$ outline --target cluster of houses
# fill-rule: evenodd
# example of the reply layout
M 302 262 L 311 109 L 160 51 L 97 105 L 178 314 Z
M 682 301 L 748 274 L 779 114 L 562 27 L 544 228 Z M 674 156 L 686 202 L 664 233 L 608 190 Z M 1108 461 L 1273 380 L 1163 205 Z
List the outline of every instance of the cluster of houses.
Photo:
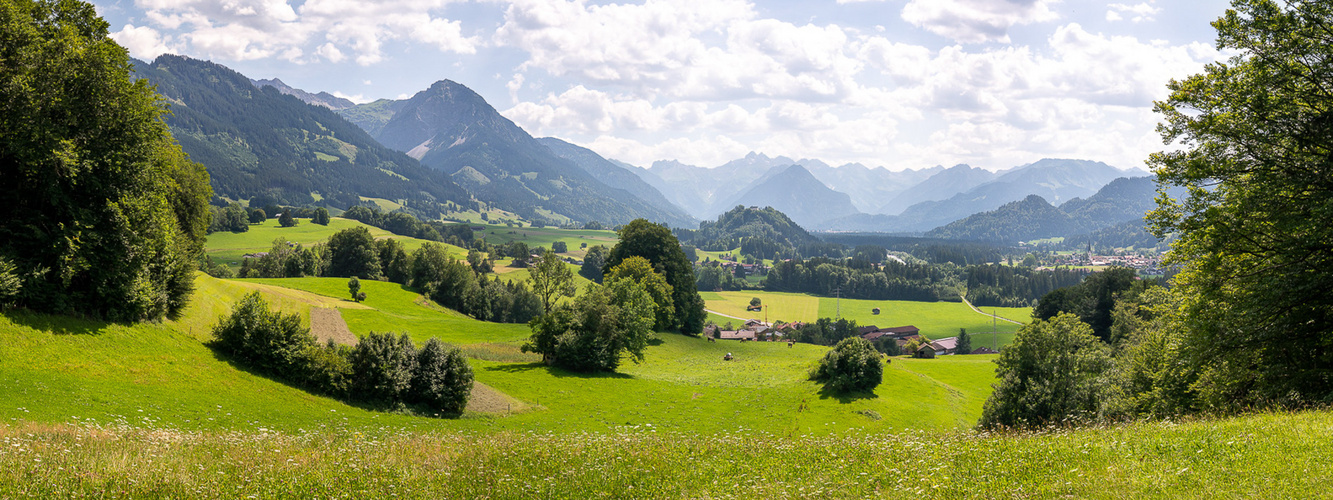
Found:
M 783 331 L 790 328 L 799 330 L 804 323 L 782 323 L 767 325 L 755 319 L 745 321 L 743 328 L 738 330 L 721 330 L 715 325 L 705 326 L 704 337 L 725 340 L 754 341 L 782 341 Z M 892 338 L 901 349 L 908 344 L 921 339 L 920 330 L 912 325 L 884 328 L 872 325 L 859 327 L 860 336 L 868 341 L 875 341 L 885 337 Z M 929 357 L 958 354 L 992 354 L 997 353 L 992 348 L 980 347 L 968 353 L 957 353 L 957 337 L 949 337 L 921 344 L 912 355 Z M 931 353 L 923 352 L 927 350 Z
M 1067 255 L 1054 255 L 1050 261 L 1055 267 L 1064 266 L 1119 266 L 1133 268 L 1141 274 L 1150 275 L 1162 274 L 1161 255 L 1098 255 L 1083 252 Z M 1035 269 L 1039 271 L 1052 269 L 1052 266 L 1042 266 Z
M 766 276 L 770 268 L 761 264 L 749 264 L 727 261 L 721 261 L 720 267 L 734 274 L 737 268 L 742 268 L 746 276 Z

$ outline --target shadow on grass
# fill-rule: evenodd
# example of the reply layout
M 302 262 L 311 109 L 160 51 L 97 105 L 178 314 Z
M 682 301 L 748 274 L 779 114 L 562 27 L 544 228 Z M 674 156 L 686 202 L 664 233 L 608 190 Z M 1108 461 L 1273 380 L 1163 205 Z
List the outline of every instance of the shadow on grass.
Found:
M 115 324 L 129 325 L 129 323 L 119 323 L 68 316 L 39 313 L 21 309 L 16 309 L 4 312 L 4 316 L 15 324 L 55 335 L 85 335 L 94 336 L 99 335 L 107 328 Z
M 821 400 L 833 399 L 837 400 L 840 404 L 846 404 L 861 400 L 877 399 L 879 396 L 872 392 L 841 392 L 835 391 L 827 387 L 823 387 L 819 392 Z
M 286 379 L 264 370 L 253 367 L 210 342 L 204 344 L 211 352 L 216 360 L 226 363 L 234 369 L 256 377 L 266 379 L 279 384 L 317 396 L 328 398 L 358 409 L 375 412 L 404 414 L 418 417 L 455 419 L 463 417 L 461 413 L 445 413 L 417 404 L 370 402 L 345 396 L 340 394 L 331 394 L 316 387 L 312 387 L 308 384 Z
M 633 379 L 632 375 L 615 372 L 595 372 L 589 373 L 577 372 L 551 366 L 539 362 L 537 363 L 515 363 L 486 367 L 482 370 L 509 373 L 523 373 L 544 371 L 557 378 L 578 378 L 591 379 L 600 378 L 623 379 Z

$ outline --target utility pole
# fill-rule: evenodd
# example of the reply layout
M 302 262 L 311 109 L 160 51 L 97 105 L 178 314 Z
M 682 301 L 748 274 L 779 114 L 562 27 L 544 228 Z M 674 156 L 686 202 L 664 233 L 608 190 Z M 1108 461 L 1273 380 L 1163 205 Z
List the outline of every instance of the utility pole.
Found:
M 836 319 L 840 320 L 840 287 L 835 289 L 835 294 L 836 300 L 835 298 L 836 310 Z

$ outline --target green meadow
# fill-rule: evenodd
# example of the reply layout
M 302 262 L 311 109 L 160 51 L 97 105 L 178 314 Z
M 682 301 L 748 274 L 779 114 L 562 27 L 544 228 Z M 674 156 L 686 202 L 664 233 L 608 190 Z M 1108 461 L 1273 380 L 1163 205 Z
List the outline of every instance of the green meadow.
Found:
M 991 317 L 974 312 L 965 303 L 953 302 L 880 301 L 836 298 L 794 293 L 755 291 L 737 291 L 733 292 L 700 292 L 708 309 L 723 314 L 745 318 L 764 319 L 766 313 L 769 321 L 813 321 L 822 317 L 841 317 L 856 321 L 858 325 L 872 325 L 883 327 L 912 325 L 918 327 L 924 335 L 932 339 L 956 336 L 960 328 L 966 328 L 970 334 L 978 334 L 973 343 L 977 347 L 994 342 L 994 336 L 985 332 L 999 331 L 1000 346 L 1009 343 L 1020 325 L 1003 321 L 993 321 Z M 998 316 L 1024 322 L 1030 321 L 1031 308 L 987 308 L 980 308 L 988 314 L 994 309 Z M 756 297 L 760 299 L 766 311 L 746 312 L 751 299 Z M 875 307 L 880 309 L 880 314 L 874 314 Z
M 490 244 L 504 244 L 519 240 L 532 248 L 540 247 L 550 249 L 555 241 L 565 241 L 569 251 L 564 254 L 580 258 L 586 253 L 586 249 L 581 249 L 581 245 L 586 243 L 588 247 L 600 245 L 610 248 L 619 240 L 615 231 L 605 230 L 576 230 L 553 228 L 535 228 L 529 227 L 517 228 L 498 225 L 486 225 L 483 230 L 474 232 L 474 237 L 483 238 Z
M 267 252 L 272 246 L 273 241 L 279 237 L 307 246 L 325 241 L 336 232 L 355 227 L 366 227 L 376 239 L 392 238 L 401 242 L 409 253 L 428 241 L 393 234 L 388 231 L 361 223 L 355 220 L 333 217 L 327 226 L 310 223 L 309 219 L 298 219 L 298 225 L 287 228 L 281 227 L 277 219 L 273 218 L 259 224 L 252 224 L 247 232 L 240 233 L 222 232 L 209 234 L 205 252 L 217 262 L 235 266 L 240 264 L 243 255 L 259 252 Z M 466 257 L 467 250 L 452 245 L 442 244 L 451 256 L 462 259 Z

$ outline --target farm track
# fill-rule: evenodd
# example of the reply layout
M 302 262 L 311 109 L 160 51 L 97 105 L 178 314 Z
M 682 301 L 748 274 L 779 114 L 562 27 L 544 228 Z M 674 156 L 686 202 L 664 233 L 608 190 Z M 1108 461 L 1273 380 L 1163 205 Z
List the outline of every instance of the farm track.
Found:
M 1024 325 L 1025 323 L 1002 317 L 997 315 L 986 313 L 980 310 L 967 301 L 965 297 L 960 295 L 961 300 L 965 304 L 975 312 L 982 315 L 994 318 L 1011 323 L 1019 325 Z

